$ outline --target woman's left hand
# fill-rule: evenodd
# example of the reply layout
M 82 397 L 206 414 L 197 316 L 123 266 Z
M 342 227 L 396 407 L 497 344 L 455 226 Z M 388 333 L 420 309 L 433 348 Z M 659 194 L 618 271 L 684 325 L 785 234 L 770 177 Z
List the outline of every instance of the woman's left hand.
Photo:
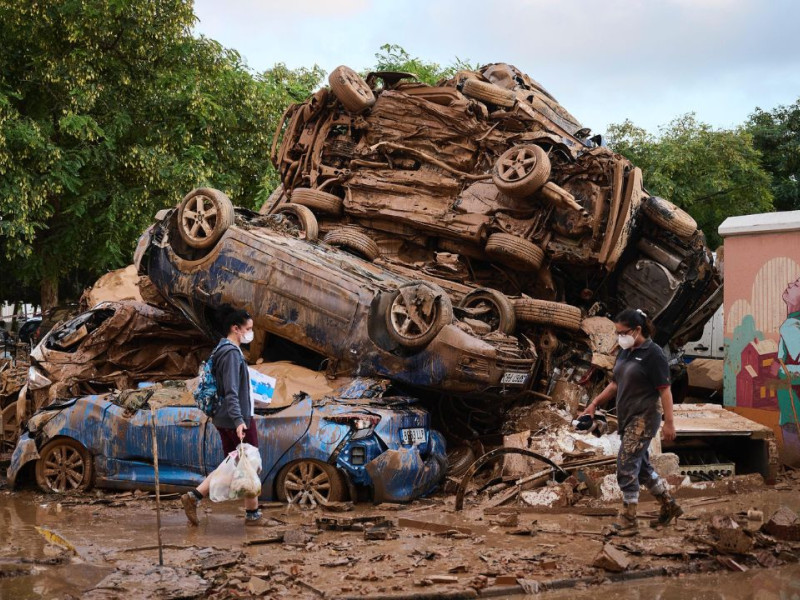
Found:
M 661 437 L 663 441 L 669 442 L 673 441 L 676 437 L 676 432 L 675 427 L 673 422 L 667 422 L 665 421 L 662 428 L 662 432 Z

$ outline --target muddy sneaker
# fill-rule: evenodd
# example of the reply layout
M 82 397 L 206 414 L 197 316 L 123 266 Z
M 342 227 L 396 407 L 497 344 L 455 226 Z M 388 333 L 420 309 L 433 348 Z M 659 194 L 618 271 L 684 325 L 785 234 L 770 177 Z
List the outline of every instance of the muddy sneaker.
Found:
M 197 515 L 197 507 L 199 502 L 193 494 L 189 493 L 184 493 L 181 497 L 181 502 L 187 518 L 191 524 L 196 526 L 200 524 Z
M 623 537 L 630 537 L 638 534 L 638 524 L 636 516 L 637 512 L 637 503 L 623 503 L 623 511 L 620 513 L 618 521 L 612 524 L 613 529 L 612 534 Z
M 258 509 L 254 511 L 246 511 L 245 520 L 245 526 L 251 526 L 260 525 L 262 517 L 262 512 Z
M 660 512 L 658 518 L 650 520 L 650 526 L 656 528 L 667 525 L 674 519 L 676 519 L 683 514 L 683 510 L 669 493 L 666 493 L 657 497 L 661 505 Z

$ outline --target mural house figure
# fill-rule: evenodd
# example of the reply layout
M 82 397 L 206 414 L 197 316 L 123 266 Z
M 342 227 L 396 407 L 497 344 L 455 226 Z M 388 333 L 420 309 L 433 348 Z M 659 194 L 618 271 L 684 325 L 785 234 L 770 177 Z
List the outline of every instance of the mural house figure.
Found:
M 737 405 L 746 407 L 778 410 L 777 393 L 777 381 L 772 372 L 772 366 L 776 361 L 778 350 L 778 344 L 772 340 L 762 340 L 754 339 L 741 351 L 741 369 L 737 376 L 736 383 Z

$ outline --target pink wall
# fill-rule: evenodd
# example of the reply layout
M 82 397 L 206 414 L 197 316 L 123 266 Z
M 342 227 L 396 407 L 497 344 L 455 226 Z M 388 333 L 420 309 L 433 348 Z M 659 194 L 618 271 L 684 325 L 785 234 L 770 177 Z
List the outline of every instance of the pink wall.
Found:
M 776 350 L 781 342 L 780 328 L 789 320 L 787 303 L 782 299 L 787 287 L 800 279 L 800 230 L 740 234 L 724 237 L 724 325 L 726 354 L 724 371 L 725 405 L 739 412 L 746 412 L 747 417 L 777 429 L 782 458 L 786 463 L 800 465 L 800 446 L 797 417 L 800 412 L 799 386 L 785 376 L 775 357 L 787 357 Z M 757 359 L 752 342 L 758 343 L 770 340 L 761 345 L 762 353 Z M 744 368 L 748 363 L 752 369 L 747 373 Z

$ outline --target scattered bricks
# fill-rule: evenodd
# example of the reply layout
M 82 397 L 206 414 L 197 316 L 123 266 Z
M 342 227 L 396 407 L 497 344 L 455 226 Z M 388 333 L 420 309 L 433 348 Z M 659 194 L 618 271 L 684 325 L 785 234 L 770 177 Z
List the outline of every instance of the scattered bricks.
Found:
M 720 516 L 718 515 L 713 517 L 709 530 L 716 536 L 717 540 L 716 546 L 717 550 L 724 553 L 743 554 L 749 551 L 753 545 L 753 538 L 743 529 L 742 529 L 734 519 L 728 516 Z
M 511 513 L 503 513 L 499 515 L 497 519 L 490 519 L 490 525 L 494 525 L 502 527 L 517 527 L 519 524 L 519 514 L 515 512 Z
M 364 533 L 364 540 L 388 540 L 395 539 L 397 536 L 394 530 L 394 524 L 388 520 L 384 520 L 370 527 L 365 528 Z
M 625 553 L 608 543 L 606 543 L 593 562 L 593 566 L 602 569 L 613 572 L 620 572 L 624 571 L 628 568 L 630 561 Z
M 458 583 L 458 577 L 454 575 L 431 575 L 426 578 L 434 584 L 443 584 Z
M 339 513 L 344 512 L 349 512 L 353 510 L 353 502 L 328 502 L 321 504 L 322 510 L 329 512 L 335 512 Z
M 283 535 L 283 543 L 292 546 L 304 546 L 313 539 L 313 536 L 298 529 L 289 529 Z
M 776 538 L 788 541 L 800 541 L 800 517 L 786 506 L 781 506 L 770 518 L 763 527 L 764 531 Z
M 261 596 L 267 593 L 273 586 L 267 581 L 258 577 L 251 577 L 248 583 L 248 589 L 251 594 L 256 597 Z

